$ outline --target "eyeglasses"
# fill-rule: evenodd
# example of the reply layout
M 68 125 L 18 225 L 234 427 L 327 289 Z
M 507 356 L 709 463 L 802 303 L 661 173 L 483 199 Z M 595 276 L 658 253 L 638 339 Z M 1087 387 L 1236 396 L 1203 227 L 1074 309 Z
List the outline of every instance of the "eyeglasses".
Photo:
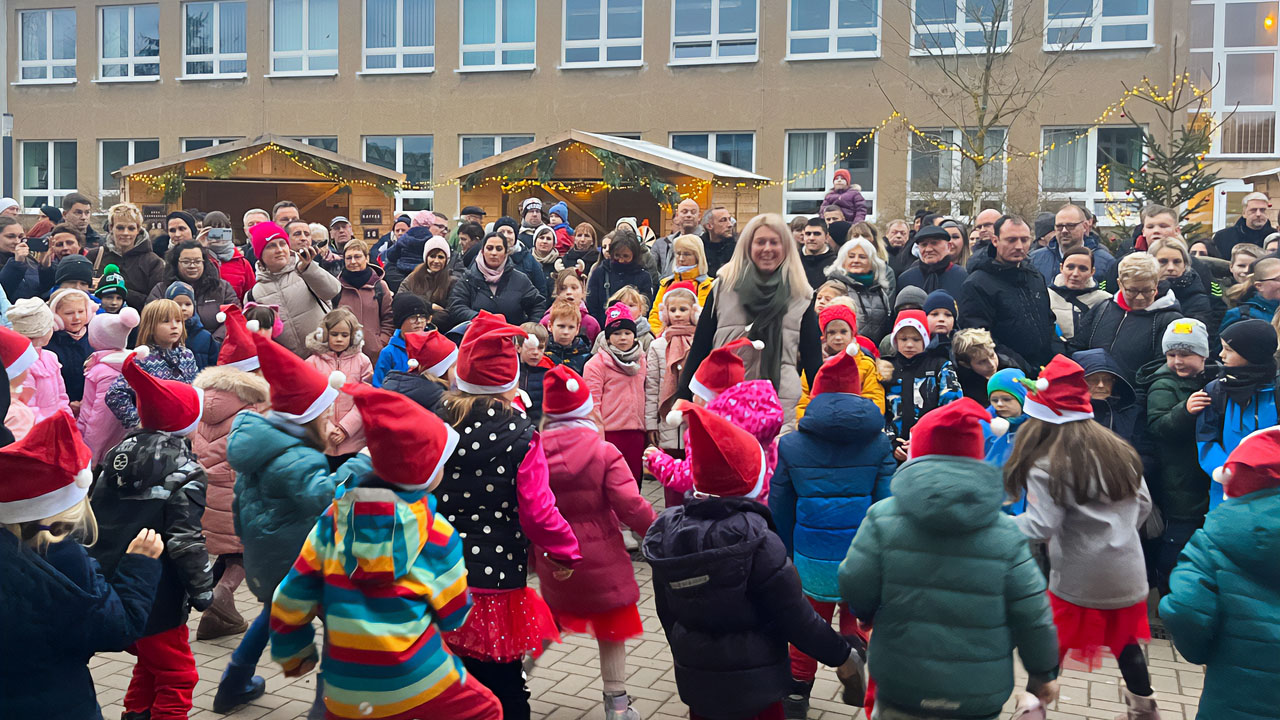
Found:
M 195 260 L 183 259 L 178 261 L 178 264 L 182 267 L 190 268 L 194 268 L 201 267 L 204 263 L 204 261 L 199 259 Z
M 1121 287 L 1126 297 L 1142 296 L 1143 297 L 1156 295 L 1159 289 L 1155 287 L 1140 288 L 1130 287 Z
M 1083 221 L 1072 223 L 1059 223 L 1054 226 L 1057 231 L 1070 231 L 1083 224 Z

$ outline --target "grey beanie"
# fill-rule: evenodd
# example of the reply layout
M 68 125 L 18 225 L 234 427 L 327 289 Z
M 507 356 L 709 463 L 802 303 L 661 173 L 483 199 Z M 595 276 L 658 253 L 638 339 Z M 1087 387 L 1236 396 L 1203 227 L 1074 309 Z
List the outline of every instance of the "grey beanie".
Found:
M 1165 354 L 1177 350 L 1183 350 L 1202 357 L 1209 357 L 1209 338 L 1206 326 L 1202 321 L 1192 318 L 1180 318 L 1170 323 L 1165 329 L 1162 340 L 1162 349 Z
M 900 289 L 894 303 L 894 309 L 895 313 L 905 306 L 913 306 L 919 308 L 923 308 L 927 300 L 928 296 L 923 289 L 916 286 L 906 286 Z

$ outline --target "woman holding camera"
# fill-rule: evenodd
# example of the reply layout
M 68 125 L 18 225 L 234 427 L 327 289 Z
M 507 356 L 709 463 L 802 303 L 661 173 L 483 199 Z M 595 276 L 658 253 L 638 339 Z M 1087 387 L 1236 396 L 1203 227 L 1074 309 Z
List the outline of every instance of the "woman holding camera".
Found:
M 243 298 L 256 282 L 256 276 L 252 262 L 245 257 L 241 249 L 235 245 L 229 219 L 226 214 L 219 211 L 211 211 L 205 215 L 204 227 L 196 239 L 206 247 L 213 258 L 221 278 L 230 284 L 236 298 Z

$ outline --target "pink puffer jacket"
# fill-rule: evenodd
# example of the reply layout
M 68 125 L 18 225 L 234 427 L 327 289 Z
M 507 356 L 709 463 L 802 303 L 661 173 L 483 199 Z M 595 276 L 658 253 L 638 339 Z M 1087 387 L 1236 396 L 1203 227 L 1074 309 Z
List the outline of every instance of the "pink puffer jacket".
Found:
M 646 360 L 643 352 L 637 356 L 638 371 L 629 376 L 611 354 L 605 349 L 588 360 L 584 368 L 583 377 L 591 393 L 592 399 L 602 418 L 605 431 L 645 430 L 645 398 Z
M 762 493 L 756 500 L 767 504 L 770 479 L 777 464 L 777 437 L 785 420 L 785 415 L 774 387 L 769 380 L 750 380 L 733 386 L 707 405 L 707 409 L 725 418 L 737 426 L 753 435 L 765 450 L 766 471 Z M 694 488 L 689 466 L 692 461 L 687 428 L 684 432 L 686 459 L 678 460 L 660 450 L 646 455 L 645 465 L 664 486 L 678 492 L 686 492 Z
M 208 552 L 212 555 L 242 553 L 243 548 L 235 532 L 232 507 L 234 496 L 235 472 L 226 459 L 226 443 L 235 417 L 240 411 L 260 407 L 268 401 L 269 391 L 266 381 L 256 375 L 226 366 L 214 366 L 205 369 L 195 379 L 193 385 L 204 391 L 204 412 L 197 430 L 190 437 L 193 449 L 207 474 L 206 506 L 202 521 Z
M 316 339 L 314 332 L 307 340 L 307 348 L 312 354 L 304 360 L 327 378 L 335 370 L 341 371 L 346 377 L 346 382 L 370 384 L 373 374 L 373 365 L 363 352 L 360 344 L 353 344 L 340 355 L 336 355 Z M 329 445 L 324 452 L 328 455 L 338 456 L 357 452 L 366 446 L 362 420 L 351 395 L 339 393 L 334 405 L 333 423 L 345 432 L 346 438 L 336 446 Z
M 55 354 L 45 348 L 39 348 L 37 360 L 28 368 L 28 374 L 23 386 L 33 388 L 36 392 L 26 404 L 35 412 L 37 422 L 46 419 L 59 411 L 70 412 L 70 405 L 61 371 L 61 366 Z
M 106 452 L 123 440 L 128 431 L 105 403 L 106 394 L 112 384 L 121 374 L 121 365 L 128 351 L 110 350 L 95 351 L 86 363 L 85 382 L 81 406 L 77 421 L 77 425 L 86 444 L 91 449 L 94 465 L 98 463 Z

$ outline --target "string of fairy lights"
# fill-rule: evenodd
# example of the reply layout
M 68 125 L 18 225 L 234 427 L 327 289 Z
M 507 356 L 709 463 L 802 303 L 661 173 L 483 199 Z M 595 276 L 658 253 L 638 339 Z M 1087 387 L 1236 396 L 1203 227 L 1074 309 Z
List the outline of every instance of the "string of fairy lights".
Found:
M 1195 86 L 1188 72 L 1174 78 L 1166 93 L 1144 76 L 1140 84 L 1126 90 L 1119 99 L 1109 105 L 1089 124 L 1067 139 L 1050 142 L 1034 150 L 1017 152 L 1002 148 L 990 153 L 978 152 L 918 126 L 896 110 L 816 167 L 794 172 L 780 180 L 734 181 L 696 179 L 675 183 L 681 198 L 699 195 L 710 186 L 730 188 L 757 188 L 790 186 L 815 175 L 826 175 L 896 122 L 920 141 L 942 152 L 955 152 L 979 166 L 997 162 L 1010 163 L 1017 159 L 1037 159 L 1086 139 L 1092 131 L 1115 117 L 1126 117 L 1125 108 L 1128 101 L 1139 97 L 1159 104 L 1171 101 L 1184 88 L 1190 89 L 1197 100 L 1210 92 Z M 218 163 L 216 168 L 207 162 L 204 166 L 181 173 L 171 170 L 161 173 L 137 173 L 128 177 L 145 184 L 154 191 L 165 193 L 188 178 L 232 172 L 268 151 L 281 155 L 302 169 L 339 184 L 363 186 L 388 192 L 433 190 L 461 186 L 464 181 L 458 177 L 434 182 L 384 181 L 380 183 L 338 173 L 321 166 L 309 155 L 274 143 L 269 143 L 249 153 L 233 158 L 225 165 Z M 479 180 L 474 186 L 498 183 L 505 194 L 532 187 L 573 194 L 591 193 L 602 190 L 635 189 L 633 184 L 612 185 L 604 180 L 542 180 L 526 175 L 539 161 L 533 160 Z M 1099 167 L 1098 187 L 1109 191 L 1110 168 L 1105 163 Z M 587 153 L 603 166 L 604 162 L 590 146 L 574 141 L 567 148 Z

